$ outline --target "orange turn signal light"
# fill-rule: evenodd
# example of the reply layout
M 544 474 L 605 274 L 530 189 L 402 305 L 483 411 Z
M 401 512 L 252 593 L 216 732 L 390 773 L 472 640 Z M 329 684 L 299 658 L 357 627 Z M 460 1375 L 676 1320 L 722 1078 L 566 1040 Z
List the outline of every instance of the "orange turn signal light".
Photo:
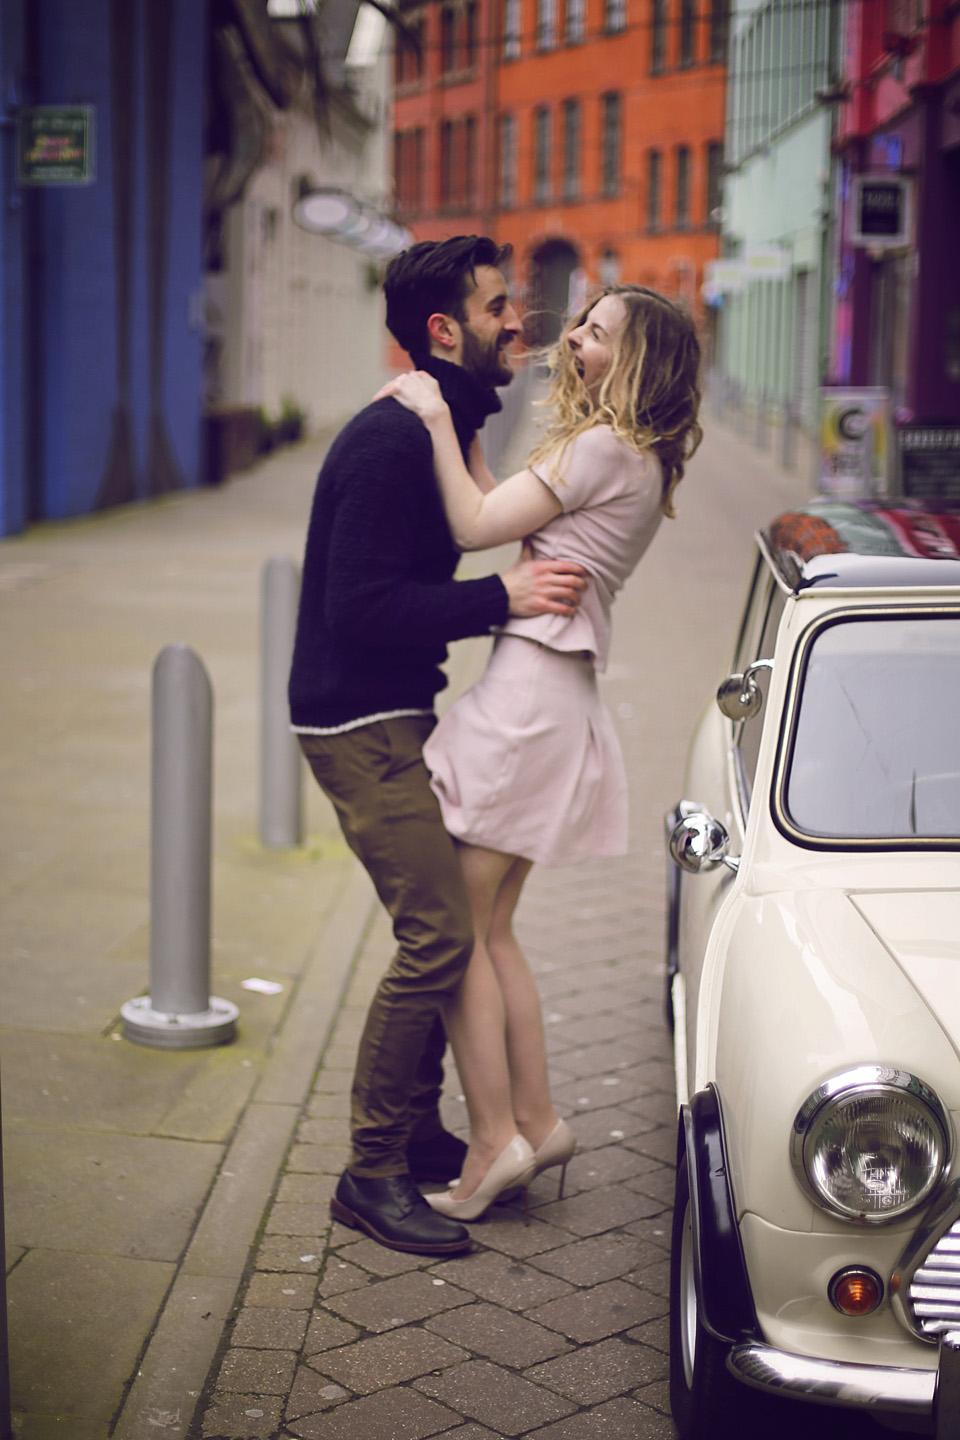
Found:
M 837 1272 L 831 1280 L 828 1292 L 831 1303 L 841 1314 L 852 1317 L 861 1317 L 871 1313 L 879 1306 L 883 1298 L 883 1283 L 875 1273 L 867 1268 L 851 1267 Z

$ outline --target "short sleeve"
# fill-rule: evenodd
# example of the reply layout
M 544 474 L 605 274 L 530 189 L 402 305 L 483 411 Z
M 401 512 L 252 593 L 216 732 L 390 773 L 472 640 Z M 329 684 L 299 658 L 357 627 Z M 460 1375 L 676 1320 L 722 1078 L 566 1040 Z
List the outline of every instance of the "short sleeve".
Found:
M 597 425 L 576 437 L 572 442 L 533 464 L 530 468 L 556 496 L 565 513 L 609 500 L 622 489 L 630 470 L 629 460 L 634 454 L 606 425 Z

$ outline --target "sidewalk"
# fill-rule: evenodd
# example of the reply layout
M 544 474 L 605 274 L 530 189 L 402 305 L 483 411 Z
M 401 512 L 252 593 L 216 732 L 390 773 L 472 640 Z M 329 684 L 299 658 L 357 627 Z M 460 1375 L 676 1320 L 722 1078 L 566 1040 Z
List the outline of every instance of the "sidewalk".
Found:
M 220 490 L 195 492 L 0 543 L 0 631 L 6 696 L 0 720 L 0 785 L 5 823 L 0 841 L 0 1036 L 12 1392 L 22 1440 L 211 1436 L 494 1437 L 499 1435 L 667 1437 L 665 1295 L 674 1134 L 671 1052 L 662 1021 L 662 810 L 678 797 L 686 740 L 731 639 L 753 527 L 806 492 L 806 484 L 715 425 L 680 492 L 681 520 L 665 528 L 619 605 L 605 696 L 618 724 L 630 778 L 635 830 L 630 855 L 618 863 L 535 875 L 522 911 L 523 934 L 543 984 L 558 1099 L 582 1140 L 559 1204 L 554 1171 L 536 1181 L 530 1227 L 508 1207 L 476 1227 L 475 1253 L 440 1265 L 386 1251 L 329 1221 L 328 1197 L 344 1156 L 346 1092 L 366 998 L 390 951 L 390 935 L 315 786 L 306 787 L 309 840 L 301 852 L 265 852 L 256 841 L 259 576 L 271 554 L 300 556 L 320 445 L 284 452 Z M 158 651 L 171 640 L 192 644 L 208 667 L 215 694 L 213 991 L 241 1008 L 238 1041 L 217 1051 L 164 1052 L 134 1046 L 119 1036 L 119 1007 L 148 983 L 149 675 Z M 477 672 L 483 644 L 457 646 L 457 685 Z M 462 1130 L 465 1117 L 451 1077 L 448 1123 Z M 283 984 L 274 997 L 243 988 L 250 977 Z

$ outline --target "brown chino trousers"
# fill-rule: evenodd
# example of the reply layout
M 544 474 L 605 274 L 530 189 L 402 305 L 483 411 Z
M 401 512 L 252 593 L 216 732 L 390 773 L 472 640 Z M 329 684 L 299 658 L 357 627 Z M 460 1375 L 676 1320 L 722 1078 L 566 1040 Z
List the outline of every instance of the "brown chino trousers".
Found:
M 300 743 L 316 779 L 334 805 L 345 838 L 370 875 L 382 903 L 392 917 L 397 950 L 371 1002 L 359 1048 L 351 1098 L 352 1157 L 348 1169 L 357 1176 L 384 1177 L 406 1172 L 407 1140 L 427 1140 L 440 1129 L 439 1105 L 445 1037 L 440 1009 L 460 983 L 472 953 L 473 931 L 469 905 L 453 841 L 445 829 L 422 757 L 422 748 L 436 722 L 432 715 L 374 721 L 337 735 L 300 735 Z

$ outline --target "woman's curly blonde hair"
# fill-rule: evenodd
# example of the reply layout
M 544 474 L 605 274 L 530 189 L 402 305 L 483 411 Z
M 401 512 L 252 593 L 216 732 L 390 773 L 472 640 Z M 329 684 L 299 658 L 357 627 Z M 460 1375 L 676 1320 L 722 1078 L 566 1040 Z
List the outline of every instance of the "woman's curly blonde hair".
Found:
M 549 392 L 542 404 L 551 411 L 542 437 L 529 457 L 531 464 L 554 456 L 552 472 L 560 474 L 565 450 L 575 437 L 596 425 L 606 424 L 639 454 L 650 448 L 660 459 L 663 477 L 662 508 L 667 517 L 676 515 L 671 498 L 703 436 L 697 419 L 701 397 L 699 382 L 701 350 L 693 320 L 684 309 L 653 290 L 640 285 L 620 284 L 602 290 L 572 318 L 546 357 L 552 377 Z M 602 295 L 618 297 L 627 311 L 626 323 L 615 342 L 611 362 L 594 403 L 576 368 L 574 354 L 566 339 L 571 331 L 579 327 Z

